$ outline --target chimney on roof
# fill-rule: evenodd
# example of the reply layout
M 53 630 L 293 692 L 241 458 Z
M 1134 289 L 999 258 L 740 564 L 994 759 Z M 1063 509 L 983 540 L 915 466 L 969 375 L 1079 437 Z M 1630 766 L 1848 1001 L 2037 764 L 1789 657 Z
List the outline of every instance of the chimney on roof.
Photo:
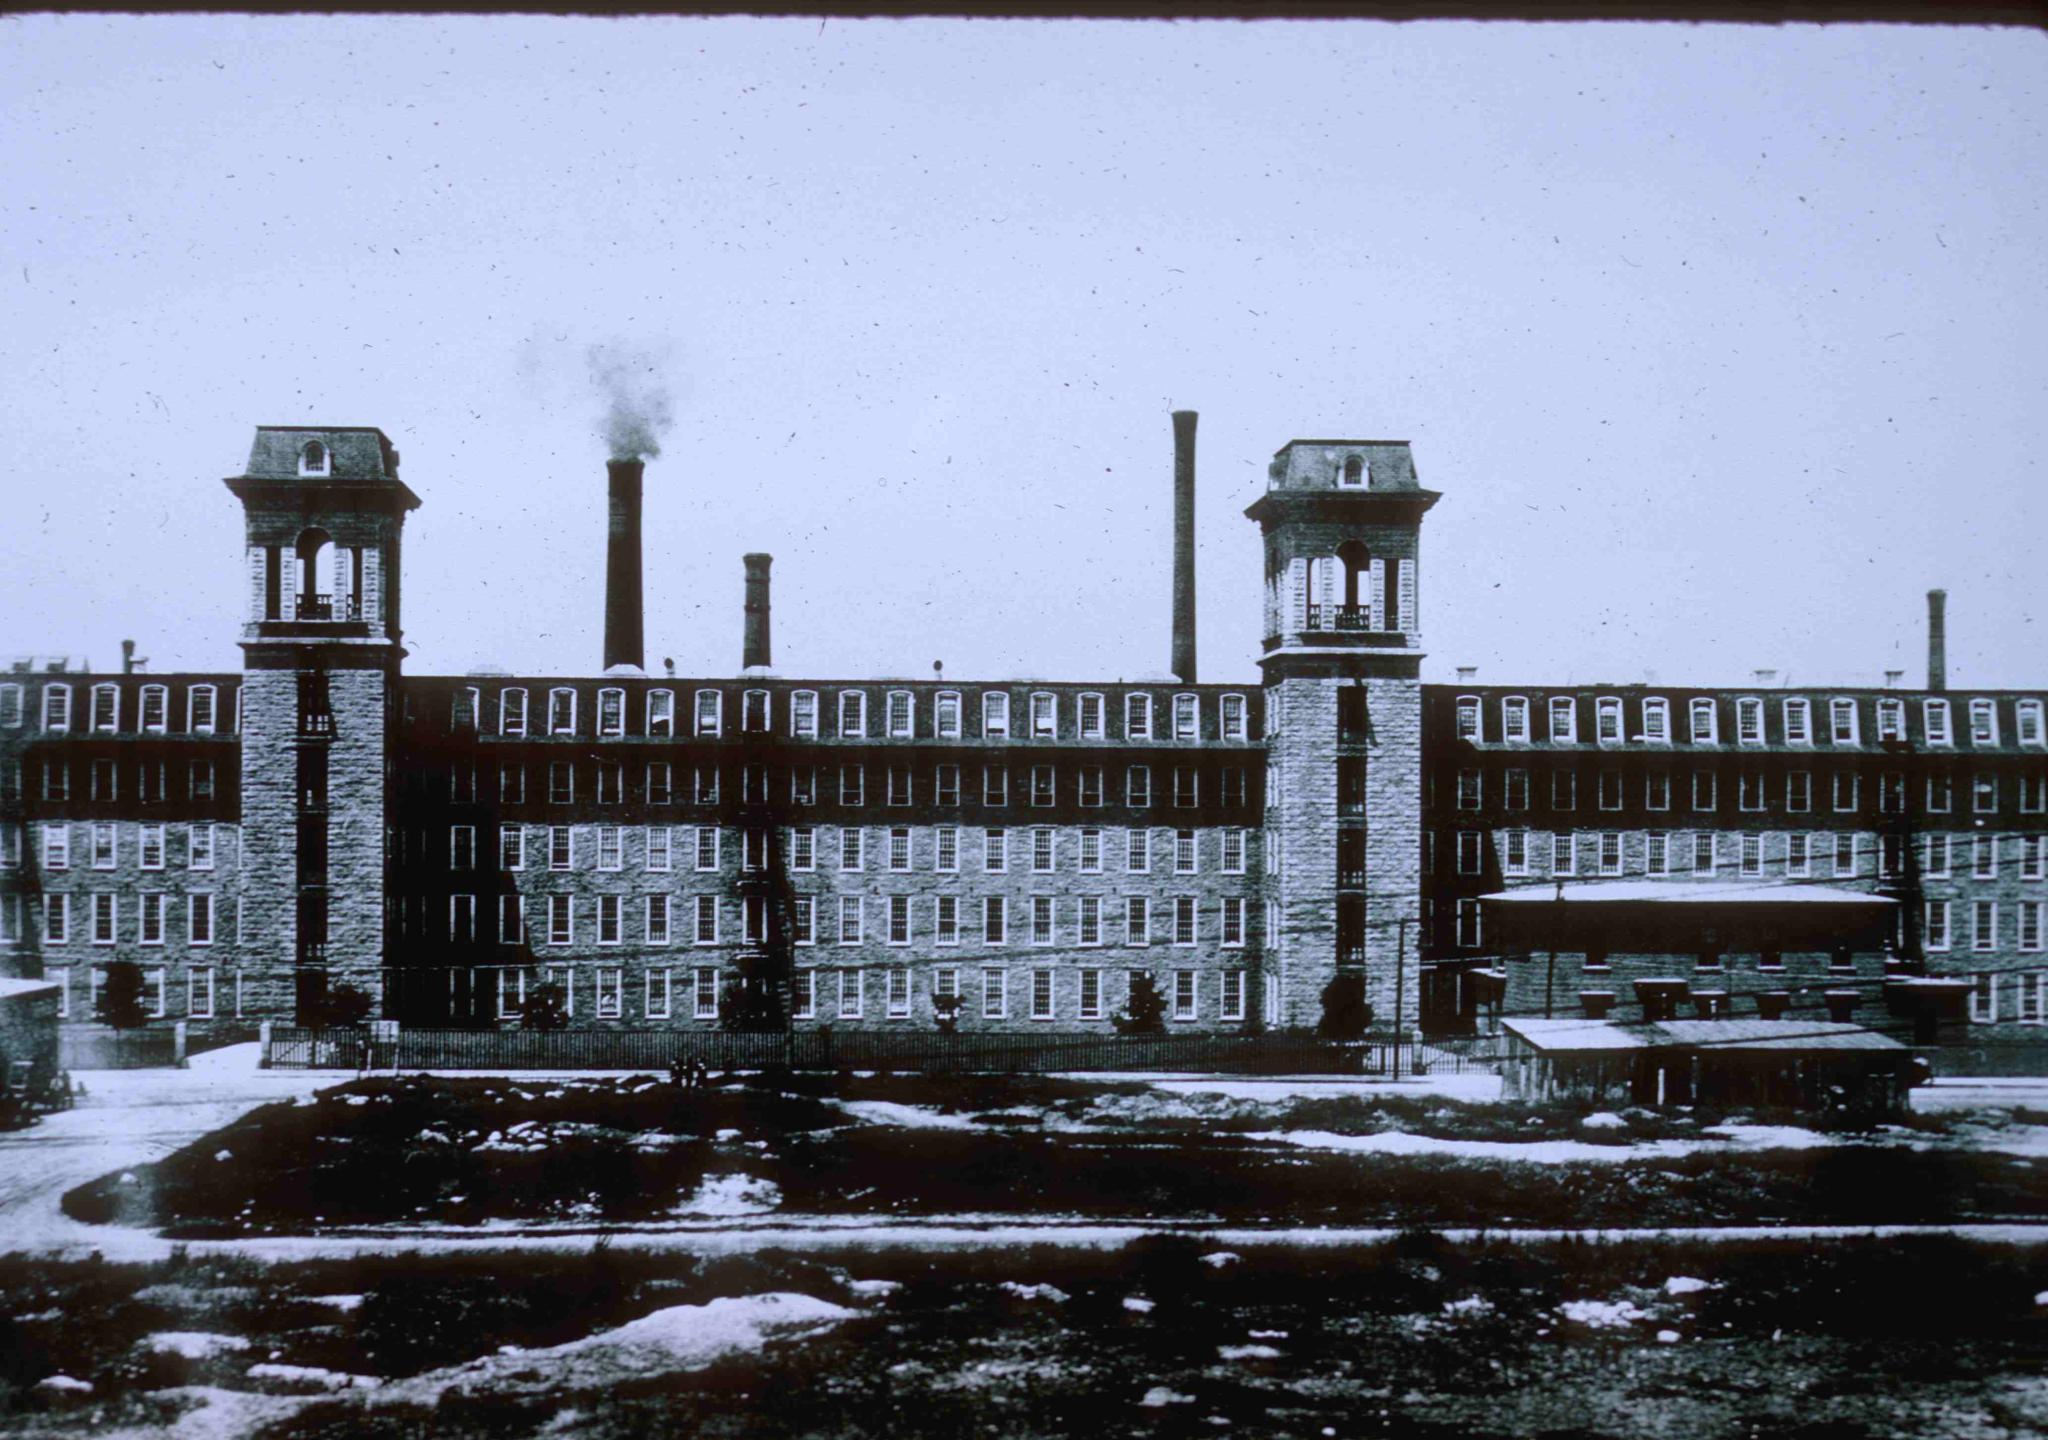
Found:
M 1198 412 L 1189 409 L 1171 412 L 1174 440 L 1174 527 L 1171 670 L 1181 683 L 1197 684 L 1195 568 L 1195 443 Z
M 765 553 L 750 553 L 743 556 L 745 572 L 743 653 L 743 668 L 765 668 L 771 665 L 770 569 L 773 557 Z
M 1478 672 L 1478 666 L 1460 666 L 1455 668 L 1456 679 L 1459 684 L 1470 683 L 1474 681 Z
M 603 660 L 605 670 L 618 665 L 644 667 L 644 642 L 641 515 L 644 462 L 638 458 L 608 460 L 609 508 L 605 625 Z
M 1937 588 L 1927 591 L 1928 621 L 1928 671 L 1927 688 L 1930 692 L 1941 693 L 1946 691 L 1946 590 Z
M 1885 689 L 1896 689 L 1903 678 L 1904 671 L 1897 669 L 1887 669 L 1884 673 Z
M 136 642 L 132 639 L 123 639 L 121 643 L 122 659 L 122 670 L 123 674 L 132 673 L 135 669 L 135 658 Z
M 1779 672 L 1774 668 L 1758 668 L 1753 671 L 1753 682 L 1760 687 L 1767 687 L 1772 685 L 1776 682 Z

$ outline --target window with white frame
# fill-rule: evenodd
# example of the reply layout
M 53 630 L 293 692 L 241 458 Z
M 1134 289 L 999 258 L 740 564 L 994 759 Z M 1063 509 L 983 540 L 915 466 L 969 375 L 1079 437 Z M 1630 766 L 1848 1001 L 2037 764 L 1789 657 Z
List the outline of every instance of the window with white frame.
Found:
M 953 946 L 959 943 L 959 898 L 952 895 L 939 895 L 934 900 L 934 942 L 940 946 Z
M 1996 879 L 1998 874 L 1998 836 L 1979 834 L 1972 836 L 1972 876 L 1978 879 Z
M 1242 828 L 1228 827 L 1221 832 L 1221 871 L 1227 874 L 1244 874 L 1246 869 L 1246 833 Z
M 938 738 L 957 739 L 962 735 L 961 712 L 961 698 L 958 692 L 941 691 L 934 697 L 934 720 L 935 732 Z
M 2040 746 L 2048 743 L 2048 726 L 2044 726 L 2043 703 L 2040 699 L 2023 699 L 2016 702 L 2015 710 L 2017 742 L 2022 745 Z
M 1006 873 L 1008 868 L 1007 859 L 1007 831 L 1000 828 L 989 828 L 984 830 L 984 869 L 986 873 Z
M 1049 1021 L 1055 1018 L 1054 1001 L 1054 973 L 1051 969 L 1039 968 L 1031 971 L 1030 1018 L 1035 1021 Z
M 0 683 L 0 728 L 17 728 L 22 725 L 24 714 L 24 688 L 18 682 Z
M 1219 975 L 1219 996 L 1220 1018 L 1227 1021 L 1242 1021 L 1246 1015 L 1245 986 L 1245 972 L 1241 970 L 1226 970 Z
M 711 895 L 697 895 L 694 899 L 693 943 L 699 945 L 716 945 L 719 940 L 719 910 L 718 897 Z
M 1858 741 L 1857 709 L 1854 700 L 1846 697 L 1835 697 L 1830 702 L 1830 728 L 1832 744 L 1841 745 L 1856 745 Z
M 214 895 L 209 892 L 190 892 L 187 897 L 188 943 L 194 946 L 208 946 L 214 943 Z
M 838 693 L 838 732 L 841 737 L 858 738 L 865 737 L 867 733 L 867 697 L 865 691 L 853 690 L 843 690 Z
M 1029 698 L 1031 735 L 1038 738 L 1051 738 L 1057 736 L 1057 696 L 1047 692 L 1033 692 Z
M 1738 742 L 1745 745 L 1763 744 L 1763 705 L 1760 699 L 1745 697 L 1737 700 Z
M 1551 871 L 1554 876 L 1573 876 L 1576 872 L 1574 835 L 1570 832 L 1553 832 L 1551 839 Z
M 1922 836 L 1922 873 L 1930 878 L 1947 878 L 1951 875 L 1952 853 L 1951 836 L 1945 833 Z
M 751 689 L 744 692 L 742 698 L 742 731 L 748 733 L 768 733 L 772 726 L 772 710 L 770 694 L 767 690 Z
M 1980 771 L 1972 775 L 1972 813 L 1981 815 L 1998 813 L 1998 788 L 1996 776 L 1990 772 Z
M 799 946 L 810 946 L 817 943 L 816 918 L 816 898 L 811 896 L 798 896 L 792 900 L 792 930 L 794 943 Z
M 1125 944 L 1134 947 L 1145 947 L 1150 945 L 1150 906 L 1149 897 L 1138 895 L 1126 896 L 1125 911 Z
M 1946 700 L 1928 699 L 1923 702 L 1923 723 L 1926 742 L 1935 745 L 1947 745 L 1952 742 L 1949 705 Z
M 555 945 L 565 945 L 573 943 L 573 905 L 571 896 L 564 894 L 553 894 L 548 897 L 549 907 L 549 943 Z
M 1126 784 L 1126 804 L 1131 808 L 1149 808 L 1151 804 L 1151 774 L 1149 765 L 1138 764 L 1127 767 Z
M 1029 943 L 1035 946 L 1051 946 L 1054 942 L 1054 898 L 1046 895 L 1029 896 Z
M 840 896 L 839 902 L 838 944 L 860 944 L 863 938 L 863 916 L 860 896 Z
M 2022 879 L 2035 880 L 2048 878 L 2048 836 L 2034 834 L 2021 837 L 2020 875 Z
M 1197 904 L 1194 896 L 1183 895 L 1174 897 L 1173 940 L 1174 946 L 1191 947 L 1197 943 Z
M 889 1018 L 907 1018 L 911 1013 L 911 981 L 910 970 L 906 967 L 893 967 L 885 972 L 885 995 L 886 1013 Z
M 1243 695 L 1233 693 L 1222 696 L 1220 702 L 1220 719 L 1222 738 L 1228 741 L 1242 741 L 1248 739 L 1248 723 L 1246 699 Z
M 1645 774 L 1645 800 L 1646 808 L 1653 811 L 1668 811 L 1671 807 L 1671 777 L 1669 771 L 1664 769 L 1654 769 Z
M 1740 874 L 1746 877 L 1755 877 L 1762 875 L 1762 835 L 1754 833 L 1746 833 L 1740 836 Z
M 66 684 L 50 684 L 45 686 L 42 695 L 42 730 L 47 733 L 58 733 L 70 731 L 71 726 L 71 687 Z
M 1078 1018 L 1085 1020 L 1098 1020 L 1103 1018 L 1102 970 L 1093 968 L 1084 968 L 1078 972 Z
M 1950 920 L 1951 901 L 1945 900 L 1926 900 L 1924 929 L 1925 947 L 1931 951 L 1949 951 L 1951 944 Z
M 1896 699 L 1878 699 L 1877 706 L 1878 741 L 1883 742 L 1897 742 L 1905 739 L 1905 709 L 1903 701 Z
M 117 826 L 111 823 L 94 823 L 90 828 L 91 850 L 90 867 L 96 870 L 114 870 L 117 866 Z M 158 837 L 154 865 L 149 864 L 146 854 L 141 865 L 146 869 L 163 869 L 162 825 L 141 827 L 145 837 L 152 828 Z
M 886 917 L 886 943 L 895 946 L 910 945 L 912 938 L 910 897 L 903 895 L 887 896 Z
M 645 869 L 650 872 L 669 872 L 672 868 L 672 832 L 669 826 L 649 826 L 643 828 L 643 839 L 645 855 Z
M 623 869 L 623 843 L 621 826 L 598 826 L 597 830 L 598 848 L 597 868 L 602 871 L 617 871 Z
M 625 699 L 624 690 L 616 688 L 602 688 L 598 694 L 597 732 L 600 737 L 616 737 L 625 735 L 624 719 Z
M 1502 730 L 1504 742 L 1512 743 L 1525 743 L 1530 739 L 1528 699 L 1520 696 L 1513 696 L 1502 699 Z
M 817 972 L 811 969 L 804 969 L 794 972 L 792 986 L 792 1019 L 815 1019 L 817 1012 Z
M 1483 833 L 1475 830 L 1459 830 L 1456 834 L 1456 860 L 1457 874 L 1481 874 L 1483 863 Z
M 1667 744 L 1671 738 L 1668 699 L 1661 697 L 1646 697 L 1642 702 L 1643 740 L 1650 743 Z
M 1055 867 L 1054 831 L 1051 827 L 1034 827 L 1030 832 L 1031 856 L 1031 869 L 1033 873 L 1051 873 Z
M 985 738 L 1007 737 L 1010 732 L 1010 697 L 1007 692 L 991 690 L 982 693 L 982 732 Z
M 645 896 L 644 917 L 644 939 L 650 945 L 665 946 L 671 943 L 671 915 L 670 896 L 658 893 Z
M 1079 872 L 1085 874 L 1098 874 L 1102 872 L 1102 831 L 1096 827 L 1083 827 L 1079 833 Z
M 1812 773 L 1804 770 L 1787 771 L 1786 780 L 1786 804 L 1788 812 L 1799 813 L 1809 812 L 1812 807 Z
M 839 971 L 838 1015 L 842 1018 L 856 1019 L 862 1016 L 864 1008 L 864 974 L 862 970 L 848 968 Z
M 117 732 L 119 728 L 120 708 L 118 687 L 112 684 L 101 684 L 93 687 L 91 693 L 91 706 L 90 729 L 97 733 Z
M 983 941 L 990 946 L 999 946 L 1007 943 L 1007 908 L 1005 898 L 1000 896 L 984 897 L 983 908 Z
M 894 690 L 887 693 L 886 701 L 886 723 L 888 736 L 894 738 L 912 738 L 915 732 L 915 715 L 914 698 L 910 691 Z
M 1971 948 L 1976 951 L 1989 951 L 1996 947 L 1997 902 L 1989 900 L 1975 900 L 1972 906 L 1972 933 Z
M 1805 745 L 1812 743 L 1811 707 L 1809 701 L 1803 698 L 1791 698 L 1783 701 L 1783 721 L 1786 744 Z
M 1085 739 L 1103 739 L 1105 734 L 1104 705 L 1103 697 L 1096 693 L 1084 693 L 1077 697 L 1077 726 L 1080 736 Z
M 1197 874 L 1198 864 L 1198 853 L 1197 832 L 1192 829 L 1181 829 L 1175 832 L 1174 849 L 1174 874 Z
M 998 968 L 986 968 L 981 971 L 982 991 L 982 1017 L 988 1019 L 1002 1019 L 1007 1015 L 1006 992 L 1006 972 Z
M 2027 952 L 2040 952 L 2043 948 L 2044 916 L 2048 916 L 2048 901 L 2034 900 L 2023 900 L 2017 903 L 2018 917 L 2018 949 Z
M 1527 876 L 1530 872 L 1530 860 L 1528 840 L 1528 832 L 1517 828 L 1502 832 L 1502 858 L 1503 874 L 1510 876 Z
M 815 691 L 799 690 L 792 693 L 790 700 L 790 734 L 796 738 L 818 738 L 818 697 Z
M 719 736 L 722 732 L 722 692 L 714 689 L 699 689 L 695 694 L 695 716 L 694 733 L 699 736 Z
M 43 828 L 43 869 L 52 871 L 69 869 L 70 864 L 70 828 L 63 822 L 46 822 Z
M 1969 711 L 1971 742 L 1975 745 L 1994 745 L 1998 743 L 1998 727 L 1995 701 L 1988 698 L 1978 698 L 1969 701 Z
M 549 827 L 549 869 L 555 871 L 566 871 L 573 868 L 573 827 L 556 825 Z
M 597 900 L 598 926 L 597 944 L 617 946 L 622 942 L 622 897 L 615 895 L 600 895 Z
M 1599 835 L 1600 859 L 1600 874 L 1604 876 L 1620 875 L 1623 871 L 1623 849 L 1621 833 L 1608 831 Z
M 905 872 L 911 870 L 911 830 L 907 827 L 894 827 L 888 832 L 886 865 L 890 871 Z
M 1811 852 L 1810 836 L 1802 832 L 1790 832 L 1787 837 L 1787 875 L 1793 877 L 1808 877 L 1811 872 L 1810 856 Z
M 1476 742 L 1481 739 L 1481 702 L 1478 696 L 1467 695 L 1458 697 L 1455 712 L 1455 736 L 1459 741 Z
M 1152 720 L 1153 700 L 1151 695 L 1146 693 L 1131 693 L 1126 696 L 1125 707 L 1125 738 L 1130 739 L 1150 739 L 1152 735 Z
M 839 797 L 841 805 L 856 806 L 864 804 L 864 789 L 865 767 L 861 763 L 841 764 L 839 774 Z
M 1927 776 L 1926 807 L 1930 813 L 1942 814 L 1949 813 L 1952 808 L 1953 777 L 1945 772 Z
M 1855 771 L 1837 770 L 1832 774 L 1832 806 L 1836 813 L 1854 813 L 1859 807 L 1859 778 Z
M 502 736 L 524 736 L 527 732 L 528 710 L 528 694 L 525 689 L 516 687 L 503 689 L 499 695 L 499 731 Z
M 1175 740 L 1194 740 L 1199 738 L 1199 713 L 1198 698 L 1195 694 L 1181 693 L 1173 698 L 1174 735 Z
M 1576 703 L 1571 697 L 1557 696 L 1550 699 L 1548 708 L 1549 718 L 1549 737 L 1552 743 L 1576 743 Z
M 140 694 L 140 717 L 139 728 L 146 733 L 164 733 L 167 728 L 168 694 L 166 687 L 156 684 L 142 686 Z
M 1708 697 L 1695 697 L 1689 703 L 1690 735 L 1692 744 L 1718 744 L 1718 731 L 1717 708 L 1714 700 Z
M 1597 739 L 1600 744 L 1616 743 L 1623 739 L 1622 701 L 1617 697 L 1599 697 L 1596 703 Z
M 1147 828 L 1135 827 L 1127 831 L 1126 869 L 1128 873 L 1149 873 L 1151 869 L 1152 832 Z
M 1837 878 L 1850 878 L 1855 876 L 1859 869 L 1859 836 L 1854 832 L 1836 832 L 1834 844 L 1834 873 Z
M 516 894 L 505 894 L 500 896 L 499 913 L 499 940 L 501 944 L 514 945 L 524 943 L 525 937 L 523 898 Z
M 1079 897 L 1078 906 L 1078 944 L 1084 947 L 1099 947 L 1102 943 L 1102 916 L 1101 897 L 1092 895 Z
M 558 687 L 550 690 L 548 729 L 549 734 L 574 734 L 576 729 L 576 693 L 572 688 Z
M 623 1010 L 623 971 L 616 967 L 602 967 L 595 970 L 596 1015 L 600 1018 L 620 1018 Z
M 1177 1021 L 1192 1021 L 1198 1018 L 1197 973 L 1192 970 L 1182 969 L 1173 972 L 1173 1018 Z

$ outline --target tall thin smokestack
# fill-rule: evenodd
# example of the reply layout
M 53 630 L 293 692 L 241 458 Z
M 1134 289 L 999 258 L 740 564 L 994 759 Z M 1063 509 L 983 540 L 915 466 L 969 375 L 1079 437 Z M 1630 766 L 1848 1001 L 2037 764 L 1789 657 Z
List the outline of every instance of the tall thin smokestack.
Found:
M 644 462 L 637 458 L 609 460 L 609 515 L 604 652 L 605 669 L 622 664 L 644 669 L 644 646 L 641 509 Z
M 1927 593 L 1928 615 L 1928 691 L 1940 693 L 1946 691 L 1946 629 L 1945 620 L 1946 590 L 1933 588 Z
M 1171 670 L 1182 683 L 1192 684 L 1197 682 L 1195 572 L 1195 439 L 1198 413 L 1190 409 L 1172 412 L 1175 447 L 1174 478 L 1174 550 Z
M 749 553 L 742 557 L 745 570 L 743 651 L 743 668 L 772 666 L 771 652 L 770 569 L 773 557 L 765 553 Z

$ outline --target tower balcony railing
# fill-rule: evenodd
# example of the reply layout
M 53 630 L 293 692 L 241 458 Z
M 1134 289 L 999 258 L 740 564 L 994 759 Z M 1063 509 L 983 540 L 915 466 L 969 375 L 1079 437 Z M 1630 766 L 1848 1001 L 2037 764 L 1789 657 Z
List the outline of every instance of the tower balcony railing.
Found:
M 302 599 L 298 607 L 298 619 L 312 621 L 360 620 L 362 616 L 360 596 L 350 595 L 339 599 L 331 594 L 319 594 Z
M 1307 608 L 1307 630 L 1372 631 L 1372 612 L 1370 606 L 1310 604 Z
M 332 736 L 334 732 L 333 716 L 330 710 L 307 710 L 300 713 L 298 731 L 301 736 Z
M 1366 882 L 1366 872 L 1363 866 L 1340 868 L 1338 874 L 1338 884 L 1340 888 L 1351 889 L 1363 889 Z
M 1360 966 L 1366 963 L 1366 948 L 1362 941 L 1341 943 L 1338 947 L 1338 964 L 1348 966 Z

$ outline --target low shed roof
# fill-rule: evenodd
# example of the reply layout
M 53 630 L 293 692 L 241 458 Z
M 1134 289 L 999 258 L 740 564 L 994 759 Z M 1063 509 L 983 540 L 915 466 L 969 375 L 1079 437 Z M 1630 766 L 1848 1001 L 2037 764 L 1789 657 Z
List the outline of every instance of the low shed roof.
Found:
M 1855 1024 L 1797 1019 L 1764 1020 L 1756 1019 L 1680 1020 L 1626 1024 L 1585 1019 L 1513 1019 L 1503 1020 L 1503 1028 L 1546 1054 L 1572 1054 L 1623 1050 L 1682 1049 L 1733 1051 L 1903 1051 L 1906 1047 L 1896 1040 Z
M 1843 888 L 1814 885 L 1649 880 L 1570 884 L 1561 887 L 1532 885 L 1486 895 L 1480 898 L 1489 904 L 1512 905 L 1590 905 L 1627 903 L 1835 906 L 1851 905 L 1892 906 L 1899 903 L 1891 897 Z
M 58 993 L 59 987 L 55 982 L 14 977 L 0 977 L 0 1002 L 47 993 Z

